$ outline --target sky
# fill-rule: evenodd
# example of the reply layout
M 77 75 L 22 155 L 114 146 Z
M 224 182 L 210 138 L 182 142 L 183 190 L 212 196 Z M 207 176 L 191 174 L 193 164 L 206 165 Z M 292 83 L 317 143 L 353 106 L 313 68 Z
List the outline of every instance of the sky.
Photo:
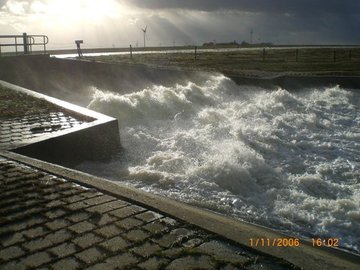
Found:
M 0 0 L 0 35 L 21 34 L 25 31 L 29 34 L 43 34 L 49 37 L 48 49 L 63 49 L 76 47 L 74 41 L 80 39 L 84 40 L 83 47 L 127 47 L 131 44 L 135 47 L 143 47 L 143 34 L 142 29 L 147 25 L 146 46 L 200 45 L 206 42 L 229 42 L 233 41 L 253 43 L 268 42 L 275 44 L 322 45 L 326 44 L 355 45 L 360 44 L 360 0 L 201 0 L 44 0 Z

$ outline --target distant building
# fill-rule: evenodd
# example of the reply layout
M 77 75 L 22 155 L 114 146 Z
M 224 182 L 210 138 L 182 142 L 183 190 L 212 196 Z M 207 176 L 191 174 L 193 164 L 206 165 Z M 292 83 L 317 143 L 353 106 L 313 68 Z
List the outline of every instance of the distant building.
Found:
M 245 41 L 242 41 L 240 44 L 235 40 L 231 42 L 219 43 L 211 42 L 203 43 L 202 47 L 211 48 L 219 47 L 226 48 L 231 48 L 248 47 L 269 47 L 273 45 L 272 43 L 257 43 L 251 44 Z
M 219 43 L 211 42 L 205 43 L 201 46 L 206 47 L 238 47 L 240 46 L 239 43 L 238 43 L 234 40 L 233 42 Z

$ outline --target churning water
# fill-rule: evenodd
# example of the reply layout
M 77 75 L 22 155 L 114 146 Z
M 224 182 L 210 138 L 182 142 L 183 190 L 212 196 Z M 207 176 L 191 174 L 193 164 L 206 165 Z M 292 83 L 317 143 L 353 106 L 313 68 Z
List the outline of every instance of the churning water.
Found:
M 337 87 L 313 89 L 290 92 L 285 89 L 271 90 L 254 87 L 240 86 L 222 75 L 213 75 L 201 84 L 189 82 L 171 87 L 153 86 L 134 93 L 122 95 L 95 89 L 90 108 L 119 118 L 121 141 L 124 151 L 118 159 L 106 164 L 82 164 L 81 169 L 122 181 L 147 191 L 159 194 L 245 220 L 277 229 L 295 235 L 305 236 L 340 237 L 341 246 L 360 253 L 360 92 Z

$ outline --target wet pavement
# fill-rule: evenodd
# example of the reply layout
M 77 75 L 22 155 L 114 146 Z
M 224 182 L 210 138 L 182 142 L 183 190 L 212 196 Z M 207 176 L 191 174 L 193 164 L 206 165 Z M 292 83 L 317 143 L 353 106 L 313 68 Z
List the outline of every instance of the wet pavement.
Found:
M 21 117 L 17 117 L 1 119 L 0 126 L 0 150 L 6 150 L 15 148 L 20 145 L 25 143 L 30 140 L 36 138 L 81 125 L 82 124 L 87 122 L 80 118 L 63 112 L 53 112 L 49 113 L 44 113 L 36 115 L 28 115 Z
M 0 164 L 0 269 L 225 269 L 295 269 L 291 265 L 279 260 L 257 254 L 197 227 L 172 218 L 168 215 L 157 212 L 116 197 L 108 195 L 93 188 L 86 188 L 60 177 L 2 158 Z

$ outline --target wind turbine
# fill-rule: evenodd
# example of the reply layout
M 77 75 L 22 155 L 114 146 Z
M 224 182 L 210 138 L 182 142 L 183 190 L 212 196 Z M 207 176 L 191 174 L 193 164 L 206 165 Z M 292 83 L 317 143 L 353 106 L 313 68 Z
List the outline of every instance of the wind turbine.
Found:
M 144 49 L 146 46 L 146 38 L 147 26 L 143 29 L 142 29 L 144 36 Z

